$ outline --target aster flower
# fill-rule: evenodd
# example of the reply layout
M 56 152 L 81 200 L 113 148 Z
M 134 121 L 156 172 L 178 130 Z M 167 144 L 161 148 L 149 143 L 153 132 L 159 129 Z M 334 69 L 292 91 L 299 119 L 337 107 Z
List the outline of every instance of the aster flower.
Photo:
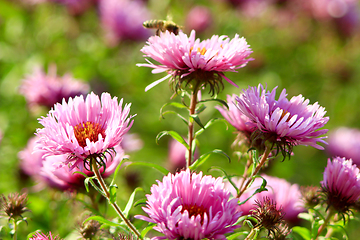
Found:
M 244 67 L 251 59 L 248 58 L 252 52 L 244 37 L 241 38 L 236 34 L 234 38 L 230 40 L 227 36 L 219 36 L 215 35 L 210 39 L 202 41 L 195 39 L 195 31 L 192 31 L 189 36 L 180 31 L 178 35 L 168 32 L 160 33 L 160 36 L 153 36 L 148 39 L 147 44 L 141 50 L 146 56 L 160 63 L 158 65 L 154 64 L 147 60 L 149 64 L 136 64 L 139 66 L 154 68 L 153 73 L 167 72 L 168 76 L 156 81 L 148 86 L 145 90 L 146 91 L 168 78 L 171 78 L 170 83 L 172 83 L 176 90 L 183 88 L 182 83 L 187 87 L 193 88 L 193 90 L 210 85 L 210 93 L 219 92 L 219 88 L 223 86 L 222 80 L 223 78 L 233 85 L 238 86 L 225 76 L 223 72 L 236 72 L 236 69 Z
M 360 179 L 359 170 L 356 166 L 352 164 L 352 159 L 348 160 L 344 158 L 336 157 L 332 161 L 329 159 L 323 175 L 323 181 L 321 181 L 321 185 L 322 191 L 325 195 L 325 201 L 328 207 L 334 208 L 338 212 L 343 214 L 349 212 L 352 207 L 355 207 L 360 197 Z
M 278 100 L 275 101 L 276 87 L 270 92 L 265 89 L 260 83 L 257 87 L 250 87 L 246 90 L 243 90 L 243 94 L 236 98 L 238 108 L 251 120 L 248 124 L 256 129 L 252 136 L 252 145 L 258 140 L 262 139 L 264 145 L 266 140 L 281 150 L 284 156 L 291 154 L 293 145 L 309 145 L 318 149 L 325 149 L 316 143 L 320 142 L 326 144 L 324 140 L 325 136 L 320 136 L 327 132 L 327 129 L 318 130 L 328 122 L 329 117 L 324 117 L 326 112 L 324 108 L 320 106 L 317 102 L 312 105 L 301 95 L 295 96 L 288 100 L 287 97 L 286 89 L 283 89 Z M 257 146 L 259 150 L 263 150 L 264 146 Z
M 85 177 L 79 173 L 74 173 L 80 169 L 75 168 L 70 170 L 68 166 L 64 165 L 60 165 L 58 164 L 67 160 L 67 155 L 55 155 L 45 156 L 47 151 L 41 150 L 33 152 L 33 150 L 39 138 L 36 136 L 29 140 L 25 149 L 19 152 L 20 166 L 23 172 L 34 179 L 38 183 L 37 187 L 41 188 L 47 185 L 48 186 L 64 191 L 85 191 L 84 183 Z M 107 178 L 114 172 L 116 168 L 125 156 L 122 149 L 119 145 L 114 148 L 116 154 L 105 153 L 106 159 L 111 159 L 111 161 L 106 161 L 105 171 L 101 166 L 100 171 L 103 178 Z M 89 177 L 93 176 L 94 173 L 83 168 L 81 172 L 82 172 Z
M 61 77 L 56 75 L 56 65 L 51 65 L 47 74 L 39 67 L 34 68 L 33 73 L 25 77 L 19 89 L 20 93 L 24 95 L 28 105 L 32 109 L 38 106 L 45 106 L 51 108 L 55 104 L 62 101 L 63 97 L 66 100 L 71 97 L 74 97 L 80 95 L 87 94 L 90 88 L 88 84 L 82 82 L 75 79 L 69 74 L 67 74 Z
M 328 145 L 326 149 L 330 156 L 335 157 L 339 156 L 340 157 L 344 157 L 348 159 L 352 159 L 354 164 L 360 165 L 360 130 L 353 128 L 341 127 L 334 130 L 329 133 Z
M 179 142 L 173 139 L 171 139 L 169 143 L 168 158 L 169 163 L 170 165 L 170 169 L 173 169 L 171 170 L 176 171 L 184 168 L 185 166 L 186 168 L 186 157 L 185 157 L 187 150 L 185 146 Z M 196 148 L 194 155 L 194 159 L 197 159 L 199 156 L 197 149 Z
M 99 0 L 99 11 L 101 20 L 101 24 L 105 32 L 105 37 L 109 45 L 114 46 L 120 41 L 125 40 L 143 40 L 147 39 L 150 35 L 150 31 L 142 26 L 143 22 L 150 18 L 150 14 L 143 1 L 137 0 Z
M 0 209 L 9 217 L 9 221 L 11 218 L 14 219 L 20 218 L 24 220 L 24 217 L 21 215 L 28 211 L 29 211 L 27 207 L 27 193 L 21 193 L 23 194 L 15 193 L 10 193 L 7 198 L 3 195 L 0 196 Z
M 208 7 L 198 5 L 198 6 L 193 7 L 188 13 L 186 17 L 186 29 L 193 29 L 197 32 L 203 32 L 211 26 L 213 22 L 213 18 L 211 12 Z
M 81 169 L 83 165 L 87 167 L 89 162 L 85 160 L 93 159 L 97 160 L 100 165 L 105 165 L 103 158 L 105 153 L 113 150 L 114 147 L 120 144 L 123 138 L 124 134 L 128 132 L 133 122 L 132 117 L 128 117 L 130 109 L 130 104 L 126 104 L 122 109 L 123 100 L 121 99 L 119 104 L 116 97 L 112 98 L 109 93 L 103 93 L 100 100 L 98 96 L 93 93 L 87 95 L 86 99 L 82 96 L 68 99 L 70 101 L 56 104 L 46 117 L 42 117 L 39 121 L 45 128 L 37 129 L 36 135 L 40 137 L 36 149 L 46 151 L 44 157 L 52 155 L 61 155 L 66 154 L 68 157 L 62 162 L 65 164 L 73 164 L 72 168 L 77 166 Z
M 49 234 L 47 235 L 43 233 L 37 232 L 34 236 L 29 238 L 29 240 L 60 240 L 60 237 L 58 236 L 53 236 L 51 232 L 47 233 Z
M 320 197 L 319 192 L 320 194 L 320 188 L 316 186 L 309 186 L 305 187 L 303 185 L 300 189 L 304 203 L 304 205 L 308 208 L 313 208 L 318 205 L 320 201 Z
M 151 194 L 147 196 L 147 206 L 143 208 L 149 217 L 141 216 L 135 216 L 145 221 L 158 224 L 154 229 L 164 234 L 164 236 L 151 238 L 154 240 L 159 239 L 191 239 L 195 240 L 208 239 L 226 239 L 224 234 L 232 232 L 237 226 L 233 226 L 242 213 L 236 211 L 237 205 L 237 199 L 229 200 L 230 193 L 224 189 L 224 184 L 221 177 L 216 179 L 211 176 L 203 176 L 201 171 L 198 175 L 187 170 L 174 175 L 170 174 L 164 177 L 162 182 L 158 181 L 158 185 L 151 186 Z
M 236 142 L 240 144 L 244 143 L 249 146 L 250 144 L 250 138 L 252 133 L 254 132 L 255 128 L 254 126 L 247 124 L 251 120 L 246 116 L 237 108 L 235 102 L 236 96 L 234 93 L 231 97 L 231 95 L 227 95 L 227 102 L 229 109 L 224 106 L 217 106 L 215 107 L 222 115 L 232 126 L 236 128 L 238 134 Z
M 297 216 L 300 213 L 304 211 L 303 203 L 301 199 L 301 193 L 298 184 L 292 184 L 283 179 L 262 174 L 261 176 L 267 181 L 266 187 L 269 191 L 263 191 L 254 195 L 246 202 L 238 207 L 241 212 L 245 215 L 249 215 L 254 208 L 257 201 L 262 201 L 265 197 L 275 201 L 278 205 L 282 207 L 282 211 L 287 214 L 283 218 L 288 222 L 295 223 L 299 220 Z M 256 189 L 260 188 L 263 182 L 263 178 L 256 178 L 250 188 L 247 189 L 240 197 L 239 201 L 242 202 L 248 198 L 254 193 Z M 237 195 L 235 188 L 229 183 L 226 183 L 226 188 L 229 189 L 233 196 Z M 234 185 L 239 185 L 242 179 L 233 178 Z
M 283 219 L 283 218 L 285 214 L 280 206 L 279 210 L 276 205 L 277 205 L 275 201 L 274 201 L 268 197 L 265 197 L 261 200 L 256 200 L 255 203 L 256 207 L 255 208 L 251 210 L 251 216 L 255 218 L 257 221 L 256 225 L 253 227 L 258 228 L 264 228 L 268 230 L 269 234 L 276 235 L 277 232 L 282 232 L 279 228 L 280 224 L 284 224 Z

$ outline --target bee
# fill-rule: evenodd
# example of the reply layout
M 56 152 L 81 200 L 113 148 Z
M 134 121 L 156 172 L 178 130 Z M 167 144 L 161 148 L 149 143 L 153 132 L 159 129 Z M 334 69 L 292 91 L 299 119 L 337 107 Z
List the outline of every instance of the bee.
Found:
M 148 20 L 143 23 L 143 26 L 146 28 L 155 28 L 157 29 L 156 34 L 158 36 L 160 35 L 160 31 L 163 32 L 167 31 L 166 30 L 175 34 L 177 36 L 181 27 L 172 21 L 168 20 Z

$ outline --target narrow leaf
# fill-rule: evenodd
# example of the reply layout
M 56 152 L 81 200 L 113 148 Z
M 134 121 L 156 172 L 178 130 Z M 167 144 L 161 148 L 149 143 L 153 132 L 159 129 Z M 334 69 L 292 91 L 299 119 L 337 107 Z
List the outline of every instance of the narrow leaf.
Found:
M 226 101 L 225 101 L 221 99 L 204 99 L 206 100 L 202 100 L 198 102 L 206 102 L 215 101 L 220 103 L 226 107 L 228 110 L 229 108 L 229 107 Z
M 87 218 L 84 222 L 86 222 L 90 220 L 94 220 L 100 222 L 98 223 L 102 223 L 110 226 L 119 227 L 120 225 L 119 223 L 115 223 L 106 219 L 101 216 L 91 216 Z
M 226 125 L 226 121 L 225 123 L 224 119 L 216 118 L 212 118 L 214 119 L 211 119 L 205 124 L 203 128 L 199 129 L 195 134 L 195 138 L 196 137 L 203 133 L 205 129 L 206 129 L 212 125 L 214 123 L 219 121 L 223 121 Z
M 206 106 L 203 104 L 202 104 L 196 108 L 195 111 L 196 114 L 200 114 L 202 112 L 206 109 Z
M 116 184 L 115 185 L 111 185 L 109 189 L 110 197 L 110 199 L 109 200 L 112 205 L 116 200 L 116 194 L 117 188 L 118 188 Z
M 141 191 L 143 191 L 143 189 L 139 187 L 135 188 L 135 189 L 129 198 L 128 202 L 123 212 L 123 213 L 127 219 L 128 215 L 128 214 L 130 210 L 133 205 L 134 200 L 136 192 Z
M 292 229 L 292 231 L 300 235 L 303 239 L 308 240 L 310 240 L 311 239 L 310 232 L 307 228 L 298 226 L 294 226 Z
M 140 232 L 142 233 L 140 233 L 142 238 L 144 239 L 146 234 L 156 226 L 156 223 L 149 223 L 149 225 Z
M 194 170 L 201 165 L 209 158 L 211 154 L 216 153 L 222 154 L 223 155 L 228 158 L 228 159 L 230 163 L 230 158 L 226 153 L 221 150 L 216 149 L 212 151 L 204 154 L 199 157 L 189 168 L 191 169 L 189 170 Z
M 188 123 L 187 119 L 178 113 L 174 111 L 166 111 L 161 114 L 161 118 L 165 119 L 164 115 L 169 114 L 174 114 L 180 118 L 187 126 L 188 124 Z
M 205 129 L 205 128 L 200 119 L 198 116 L 199 115 L 194 114 L 189 116 L 202 128 Z
M 187 150 L 189 150 L 189 146 L 186 141 L 185 141 L 181 135 L 174 131 L 163 131 L 159 133 L 156 137 L 156 142 L 157 144 L 159 139 L 160 140 L 163 136 L 168 135 L 172 136 L 171 137 L 179 142 L 186 147 Z

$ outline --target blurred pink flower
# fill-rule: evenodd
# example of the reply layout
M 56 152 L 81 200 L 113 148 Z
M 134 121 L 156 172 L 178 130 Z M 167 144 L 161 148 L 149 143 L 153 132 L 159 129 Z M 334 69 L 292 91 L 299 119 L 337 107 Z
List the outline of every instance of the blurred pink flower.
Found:
M 202 6 L 194 6 L 188 13 L 186 19 L 186 28 L 195 30 L 197 33 L 201 33 L 207 29 L 211 26 L 213 22 L 213 18 L 210 11 L 208 7 Z
M 236 98 L 238 108 L 251 120 L 249 127 L 257 128 L 258 133 L 257 138 L 261 137 L 265 140 L 271 142 L 289 153 L 292 153 L 292 147 L 296 145 L 309 145 L 318 149 L 325 149 L 316 142 L 327 143 L 323 140 L 326 136 L 320 136 L 327 132 L 327 129 L 321 129 L 328 121 L 330 117 L 324 117 L 326 112 L 324 107 L 321 107 L 317 102 L 312 105 L 309 104 L 309 100 L 304 98 L 302 95 L 295 96 L 288 100 L 287 97 L 286 89 L 283 89 L 277 101 L 275 97 L 277 86 L 270 92 L 265 89 L 260 83 L 257 87 L 250 87 L 242 92 L 244 93 Z
M 56 103 L 60 102 L 65 98 L 66 101 L 69 98 L 88 93 L 90 88 L 88 84 L 82 82 L 75 79 L 69 74 L 67 74 L 62 77 L 56 76 L 56 66 L 52 64 L 49 68 L 48 74 L 45 73 L 42 68 L 38 67 L 34 67 L 33 73 L 25 77 L 19 89 L 20 93 L 25 96 L 26 101 L 30 108 L 30 109 L 39 106 L 45 106 L 49 108 L 53 107 Z
M 233 85 L 238 86 L 225 76 L 223 72 L 236 72 L 236 69 L 244 67 L 251 59 L 248 58 L 252 52 L 244 37 L 241 38 L 236 34 L 234 38 L 230 40 L 227 36 L 221 36 L 213 35 L 211 39 L 200 41 L 200 39 L 195 39 L 195 31 L 191 31 L 190 36 L 188 36 L 181 31 L 177 36 L 167 31 L 164 33 L 160 33 L 160 36 L 153 36 L 148 39 L 147 44 L 141 50 L 145 55 L 160 63 L 160 65 L 153 64 L 149 61 L 145 64 L 137 64 L 137 66 L 141 66 L 153 68 L 153 73 L 167 72 L 168 76 L 154 82 L 145 88 L 145 92 L 159 83 L 171 77 L 172 83 L 179 89 L 184 81 L 188 83 L 192 81 L 197 81 L 199 86 L 205 86 L 210 84 L 212 94 L 221 87 L 223 78 Z
M 41 150 L 33 152 L 37 140 L 38 142 L 38 137 L 36 136 L 28 140 L 28 144 L 25 149 L 19 152 L 20 166 L 24 173 L 33 178 L 36 182 L 41 185 L 37 187 L 42 187 L 45 185 L 65 191 L 85 191 L 84 184 L 85 177 L 75 171 L 81 171 L 77 168 L 73 168 L 71 171 L 68 166 L 59 166 L 59 163 L 66 161 L 68 155 L 56 155 L 46 156 L 46 151 Z M 107 159 L 105 173 L 103 167 L 100 168 L 100 172 L 104 178 L 110 176 L 125 156 L 123 150 L 120 146 L 116 146 L 115 149 L 116 154 L 112 156 L 108 153 L 106 153 Z M 88 176 L 94 176 L 93 172 L 84 169 L 80 170 Z
M 282 211 L 286 213 L 283 219 L 289 222 L 294 223 L 299 222 L 298 214 L 305 211 L 301 197 L 300 187 L 296 184 L 292 184 L 283 179 L 262 174 L 261 176 L 267 181 L 266 187 L 269 191 L 264 191 L 256 194 L 250 199 L 245 203 L 239 206 L 239 211 L 243 211 L 243 215 L 249 215 L 251 210 L 256 208 L 256 202 L 258 201 L 262 202 L 265 197 L 268 197 L 272 200 L 276 202 L 277 206 L 282 208 Z M 250 188 L 245 191 L 240 197 L 240 203 L 248 198 L 254 193 L 256 189 L 260 188 L 263 182 L 263 178 L 256 178 Z M 235 188 L 229 183 L 226 183 L 226 188 L 230 190 L 233 196 L 237 195 Z M 235 179 L 234 177 L 233 181 L 237 187 L 238 187 L 242 179 Z
M 326 149 L 329 154 L 333 157 L 344 157 L 347 159 L 352 159 L 354 164 L 360 165 L 360 129 L 341 127 L 330 132 L 328 140 L 328 145 Z
M 37 135 L 40 138 L 35 149 L 46 151 L 45 156 L 66 154 L 67 158 L 64 159 L 63 164 L 73 164 L 72 169 L 76 166 L 81 167 L 89 157 L 98 157 L 120 144 L 124 136 L 132 126 L 133 120 L 131 120 L 132 116 L 128 117 L 130 110 L 130 104 L 126 104 L 122 109 L 123 99 L 118 103 L 117 97 L 111 98 L 110 93 L 102 93 L 100 102 L 99 96 L 93 93 L 89 93 L 85 100 L 83 96 L 71 98 L 66 102 L 56 104 L 46 117 L 39 118 L 39 122 L 45 127 L 37 129 Z
M 132 152 L 140 150 L 143 146 L 144 144 L 142 140 L 140 138 L 138 134 L 134 133 L 126 133 L 123 137 L 123 139 L 120 145 L 124 150 L 126 152 Z
M 146 40 L 151 34 L 149 30 L 143 27 L 143 22 L 150 19 L 150 14 L 144 2 L 139 0 L 99 0 L 99 10 L 101 21 L 102 26 L 105 31 L 105 36 L 107 41 L 111 46 L 115 46 L 120 41 L 124 40 L 128 40 L 139 41 Z
M 157 181 L 158 185 L 151 186 L 151 194 L 147 196 L 147 206 L 142 208 L 150 217 L 140 216 L 135 216 L 140 219 L 157 224 L 153 229 L 164 234 L 164 236 L 157 237 L 153 237 L 152 240 L 163 239 L 191 239 L 195 240 L 208 239 L 226 239 L 224 234 L 229 233 L 240 226 L 233 226 L 241 215 L 237 210 L 237 199 L 229 200 L 230 193 L 224 189 L 223 179 L 210 176 L 203 176 L 201 171 L 199 174 L 193 173 L 188 169 L 174 175 L 170 173 L 163 178 L 162 182 Z
M 335 157 L 332 161 L 329 159 L 323 175 L 323 181 L 321 181 L 321 185 L 322 189 L 326 196 L 326 202 L 328 206 L 333 208 L 337 211 L 341 213 L 348 213 L 351 207 L 356 206 L 358 201 L 360 197 L 360 177 L 359 170 L 356 166 L 352 164 L 352 159 L 348 160 L 345 158 Z
M 58 236 L 53 236 L 50 231 L 47 236 L 43 233 L 38 232 L 33 236 L 28 239 L 31 240 L 60 240 L 60 237 Z

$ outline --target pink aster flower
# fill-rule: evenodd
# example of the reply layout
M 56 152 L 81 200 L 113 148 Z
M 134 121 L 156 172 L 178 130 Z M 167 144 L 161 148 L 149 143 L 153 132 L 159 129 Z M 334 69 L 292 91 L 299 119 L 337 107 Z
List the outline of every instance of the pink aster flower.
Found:
M 344 157 L 347 159 L 352 159 L 353 163 L 359 166 L 360 164 L 360 130 L 354 128 L 340 127 L 330 132 L 328 141 L 328 145 L 326 149 L 329 154 L 333 157 Z
M 250 119 L 239 110 L 240 109 L 236 107 L 235 98 L 236 100 L 236 96 L 235 94 L 231 95 L 233 96 L 227 95 L 227 102 L 229 109 L 224 106 L 217 106 L 215 107 L 222 115 L 232 126 L 236 128 L 238 135 L 236 142 L 240 144 L 242 144 L 244 141 L 246 145 L 249 145 L 251 134 L 255 131 L 255 127 L 246 123 L 250 122 Z
M 47 235 L 43 233 L 37 232 L 34 236 L 29 238 L 29 240 L 60 240 L 60 237 L 58 236 L 53 236 L 50 231 Z
M 299 186 L 296 184 L 292 184 L 283 179 L 262 174 L 261 176 L 267 181 L 267 187 L 268 191 L 264 191 L 256 194 L 250 199 L 245 203 L 239 206 L 239 211 L 243 211 L 243 215 L 249 215 L 256 207 L 256 202 L 263 201 L 264 198 L 268 198 L 275 202 L 276 202 L 277 206 L 281 207 L 283 212 L 287 214 L 282 218 L 288 222 L 297 223 L 295 222 L 299 221 L 297 215 L 305 210 L 301 199 L 302 197 Z M 248 198 L 254 193 L 256 189 L 260 188 L 263 182 L 263 178 L 256 178 L 250 188 L 245 191 L 240 197 L 240 203 Z M 233 196 L 237 195 L 235 188 L 229 183 L 226 183 L 226 188 L 230 190 Z M 233 179 L 234 182 L 238 187 L 242 179 Z
M 329 117 L 324 117 L 326 112 L 324 108 L 320 106 L 317 102 L 312 105 L 301 95 L 295 96 L 288 100 L 287 97 L 286 89 L 283 89 L 278 99 L 275 99 L 276 87 L 270 92 L 265 89 L 260 83 L 258 87 L 250 87 L 246 90 L 243 90 L 243 94 L 236 98 L 238 108 L 252 121 L 248 123 L 250 127 L 254 127 L 258 132 L 257 139 L 261 138 L 274 144 L 282 150 L 283 154 L 288 154 L 292 152 L 292 147 L 296 145 L 309 145 L 318 149 L 325 149 L 316 142 L 327 143 L 323 140 L 326 136 L 320 136 L 327 132 L 327 129 L 318 130 L 328 122 Z
M 186 29 L 193 29 L 197 32 L 203 32 L 211 26 L 213 22 L 213 18 L 211 13 L 208 7 L 198 5 L 192 8 L 187 15 L 186 20 Z
M 168 157 L 170 168 L 173 172 L 183 169 L 186 165 L 186 156 L 187 150 L 185 146 L 179 142 L 173 139 L 171 139 L 169 143 Z M 200 156 L 196 148 L 194 156 L 194 159 L 196 159 Z
M 47 152 L 43 150 L 33 151 L 39 137 L 35 136 L 29 140 L 25 149 L 19 152 L 20 166 L 23 172 L 32 178 L 38 183 L 37 188 L 41 188 L 47 185 L 53 188 L 65 191 L 85 191 L 84 184 L 85 177 L 81 174 L 75 172 L 80 170 L 76 168 L 70 170 L 68 166 L 59 166 L 59 164 L 67 160 L 67 155 L 55 155 L 45 156 Z M 106 178 L 112 174 L 125 156 L 122 149 L 119 145 L 114 148 L 116 153 L 115 155 L 110 155 L 110 153 L 106 153 L 106 158 L 110 160 L 106 162 L 106 167 L 104 172 L 104 167 L 100 167 L 100 172 L 103 178 Z M 84 173 L 89 177 L 94 175 L 93 172 L 83 169 L 80 171 Z
M 111 46 L 115 46 L 119 41 L 126 40 L 146 40 L 150 35 L 150 31 L 144 28 L 142 24 L 146 20 L 150 19 L 150 14 L 143 1 L 137 0 L 99 0 L 99 9 L 101 21 L 102 26 L 105 31 L 105 36 L 107 41 Z
M 154 229 L 164 234 L 164 236 L 151 238 L 152 240 L 161 239 L 191 239 L 195 240 L 208 239 L 226 239 L 224 234 L 232 232 L 237 226 L 233 226 L 242 213 L 237 211 L 237 199 L 229 200 L 230 193 L 224 189 L 224 184 L 221 177 L 216 179 L 211 176 L 203 176 L 201 171 L 198 175 L 187 170 L 174 175 L 170 174 L 164 177 L 162 182 L 158 181 L 158 185 L 151 186 L 151 195 L 147 195 L 147 206 L 143 208 L 149 217 L 141 216 L 137 216 L 138 219 L 158 224 Z
M 82 96 L 68 99 L 70 101 L 56 104 L 46 117 L 42 117 L 39 121 L 45 128 L 37 129 L 37 135 L 40 139 L 36 148 L 47 152 L 44 156 L 68 154 L 68 158 L 62 162 L 65 164 L 72 163 L 73 167 L 84 164 L 88 164 L 86 160 L 89 158 L 97 158 L 121 143 L 123 137 L 128 131 L 133 123 L 132 117 L 128 117 L 130 110 L 130 104 L 126 104 L 122 109 L 123 99 L 118 103 L 117 97 L 111 98 L 110 93 L 102 93 L 100 102 L 99 96 L 92 93 L 87 95 L 86 99 Z
M 333 207 L 337 211 L 341 213 L 345 213 L 349 211 L 350 208 L 355 206 L 360 197 L 360 179 L 359 170 L 356 166 L 352 164 L 352 159 L 348 160 L 344 158 L 337 157 L 332 160 L 328 159 L 328 163 L 323 175 L 323 181 L 321 181 L 321 185 L 322 189 L 326 196 L 326 202 L 329 207 Z
M 82 82 L 75 79 L 69 74 L 60 77 L 56 75 L 56 65 L 50 66 L 47 74 L 39 67 L 34 68 L 33 73 L 25 77 L 19 90 L 21 94 L 23 94 L 28 104 L 31 109 L 38 106 L 45 106 L 50 108 L 56 103 L 61 102 L 64 97 L 66 100 L 70 97 L 74 97 L 78 95 L 87 94 L 90 88 L 88 84 Z
M 195 31 L 192 31 L 189 36 L 180 31 L 178 35 L 166 31 L 159 36 L 153 36 L 148 39 L 147 44 L 141 50 L 146 56 L 160 63 L 157 65 L 147 60 L 148 64 L 138 64 L 138 66 L 142 66 L 154 68 L 153 73 L 167 72 L 169 74 L 166 77 L 156 81 L 148 86 L 145 90 L 146 91 L 161 82 L 171 77 L 171 81 L 177 89 L 181 88 L 183 82 L 190 87 L 189 83 L 193 81 L 192 85 L 199 87 L 203 86 L 210 85 L 210 91 L 213 93 L 223 85 L 222 80 L 223 78 L 233 85 L 238 86 L 225 76 L 223 72 L 236 72 L 236 69 L 244 67 L 251 59 L 248 58 L 252 52 L 244 37 L 241 38 L 236 34 L 234 38 L 230 40 L 227 36 L 219 36 L 215 35 L 210 39 L 202 41 L 195 39 Z

